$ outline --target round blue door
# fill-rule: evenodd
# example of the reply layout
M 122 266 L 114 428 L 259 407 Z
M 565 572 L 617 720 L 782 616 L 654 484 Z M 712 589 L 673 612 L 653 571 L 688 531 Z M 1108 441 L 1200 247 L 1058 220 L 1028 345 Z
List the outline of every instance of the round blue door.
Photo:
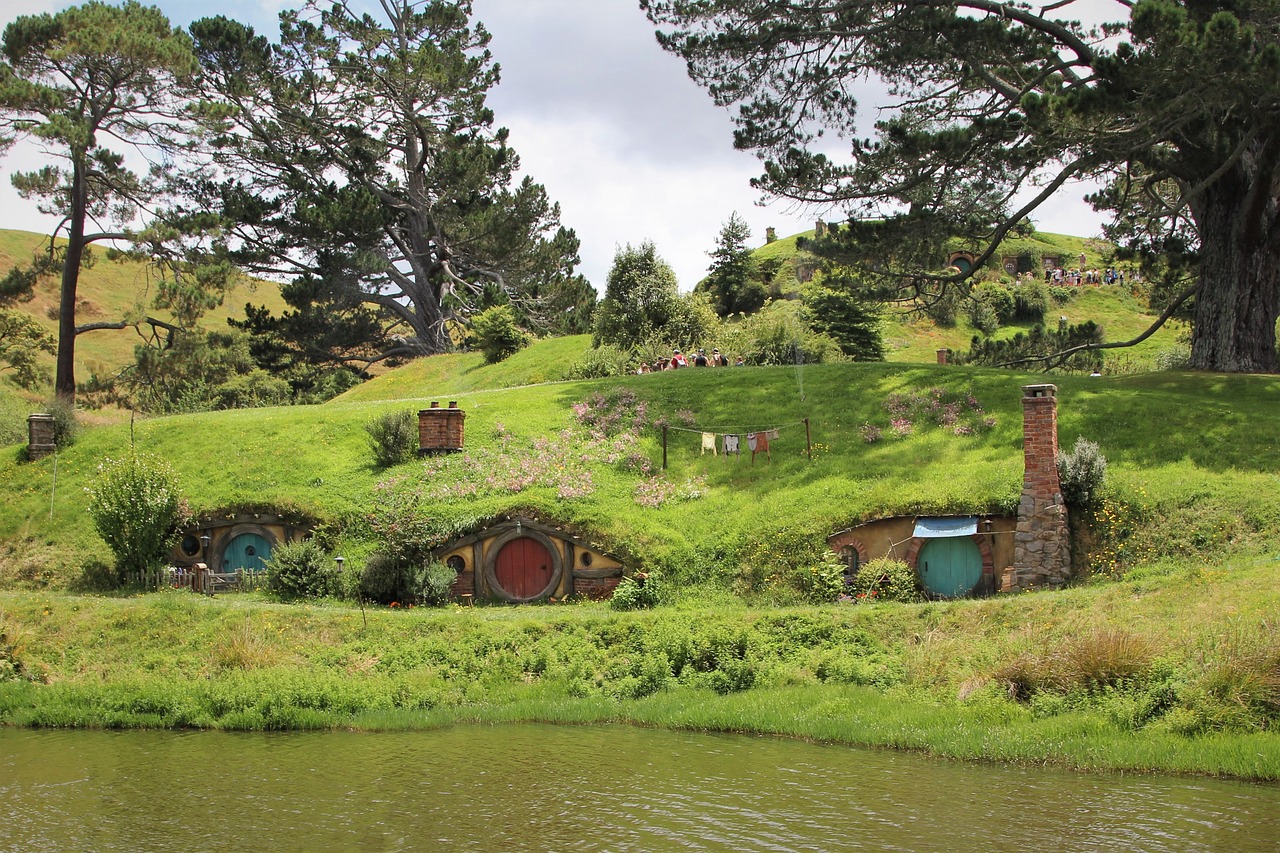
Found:
M 974 592 L 982 578 L 982 559 L 976 543 L 969 537 L 930 538 L 919 552 L 917 559 L 917 569 L 923 585 L 930 593 L 950 598 L 968 595 Z
M 223 563 L 220 572 L 233 572 L 239 569 L 247 571 L 263 571 L 266 567 L 266 561 L 270 559 L 271 551 L 270 541 L 263 536 L 253 533 L 242 533 L 233 538 L 227 545 L 223 554 Z

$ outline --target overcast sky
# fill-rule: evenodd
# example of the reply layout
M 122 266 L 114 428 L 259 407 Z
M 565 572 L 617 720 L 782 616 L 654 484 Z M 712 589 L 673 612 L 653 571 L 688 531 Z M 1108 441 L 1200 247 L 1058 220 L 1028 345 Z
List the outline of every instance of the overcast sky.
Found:
M 492 33 L 491 51 L 502 69 L 502 82 L 489 97 L 498 124 L 508 127 L 525 172 L 546 186 L 550 197 L 561 204 L 563 224 L 576 230 L 582 242 L 582 271 L 601 293 L 617 247 L 650 239 L 677 273 L 682 289 L 689 289 L 705 274 L 717 234 L 734 210 L 752 226 L 751 245 L 763 244 L 767 225 L 784 237 L 810 228 L 817 212 L 789 210 L 781 203 L 762 208 L 748 181 L 762 171 L 755 157 L 732 149 L 732 118 L 687 78 L 682 61 L 662 51 L 636 0 L 473 0 L 475 15 Z M 159 0 L 157 4 L 177 26 L 211 13 L 243 20 L 274 40 L 278 37 L 275 14 L 289 3 L 266 0 L 221 0 L 214 8 L 188 0 Z M 0 161 L 0 227 L 48 232 L 54 224 L 16 196 L 7 176 L 40 163 L 34 151 L 15 151 Z M 1097 218 L 1080 200 L 1084 189 L 1065 190 L 1060 201 L 1033 217 L 1040 229 L 1089 236 L 1097 232 Z M 58 9 L 72 4 L 50 0 L 4 0 L 0 26 L 17 16 Z

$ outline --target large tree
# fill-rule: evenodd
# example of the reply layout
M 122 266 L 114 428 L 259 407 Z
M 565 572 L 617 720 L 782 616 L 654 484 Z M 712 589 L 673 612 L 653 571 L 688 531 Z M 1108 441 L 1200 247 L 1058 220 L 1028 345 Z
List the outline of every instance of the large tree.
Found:
M 369 318 L 360 305 L 388 321 L 390 332 L 370 353 L 335 354 L 343 361 L 367 362 L 388 357 L 438 353 L 451 347 L 449 323 L 492 301 L 495 289 L 527 314 L 539 313 L 531 293 L 552 293 L 578 262 L 576 235 L 558 226 L 559 211 L 540 186 L 527 178 L 516 181 L 519 162 L 485 103 L 487 91 L 499 81 L 483 26 L 471 23 L 467 0 L 380 0 L 381 21 L 342 4 L 307 3 L 300 11 L 281 13 L 281 40 L 274 46 L 245 26 L 221 17 L 197 21 L 191 27 L 211 95 L 207 105 L 216 178 L 204 186 L 233 224 L 239 261 L 251 270 L 307 283 L 296 288 L 315 306 L 336 305 L 363 324 Z
M 4 30 L 0 78 L 0 152 L 21 137 L 35 141 L 55 163 L 32 172 L 14 174 L 12 180 L 22 197 L 36 200 L 41 211 L 61 218 L 42 259 L 33 266 L 15 270 L 0 288 L 10 294 L 31 287 L 39 273 L 61 271 L 55 390 L 59 398 L 75 400 L 74 360 L 77 335 L 100 328 L 124 328 L 126 321 L 76 325 L 76 297 L 79 274 L 91 243 L 124 240 L 131 246 L 158 246 L 174 233 L 167 228 L 142 231 L 141 226 L 162 187 L 173 155 L 185 137 L 182 111 L 187 85 L 197 67 L 188 36 L 173 27 L 159 10 L 130 1 L 116 7 L 92 1 L 54 14 L 19 17 Z M 136 173 L 126 155 L 151 162 L 151 174 Z M 170 271 L 187 271 L 186 263 L 172 254 Z
M 664 46 L 687 60 L 690 73 L 723 105 L 739 105 L 736 143 L 767 161 L 758 186 L 778 197 L 843 207 L 852 221 L 831 239 L 845 242 L 916 290 L 931 291 L 923 270 L 936 267 L 938 245 L 956 235 L 986 246 L 975 268 L 992 255 L 1009 230 L 1077 178 L 1109 184 L 1096 201 L 1131 223 L 1139 215 L 1148 247 L 1169 239 L 1198 260 L 1193 285 L 1170 301 L 1170 308 L 1193 296 L 1192 366 L 1241 372 L 1277 370 L 1275 327 L 1280 307 L 1280 1 L 1137 0 L 1100 4 L 1063 0 L 1041 6 L 988 0 L 642 0 Z M 855 89 L 861 82 L 879 79 L 889 92 L 872 140 L 858 138 Z M 1101 8 L 1117 22 L 1090 27 L 1072 18 Z M 819 136 L 832 131 L 841 145 Z
M 595 313 L 594 345 L 598 347 L 604 343 L 626 349 L 633 348 L 656 334 L 662 334 L 681 314 L 677 277 L 668 263 L 659 256 L 653 243 L 646 241 L 637 246 L 627 245 L 617 251 L 607 279 L 606 291 Z

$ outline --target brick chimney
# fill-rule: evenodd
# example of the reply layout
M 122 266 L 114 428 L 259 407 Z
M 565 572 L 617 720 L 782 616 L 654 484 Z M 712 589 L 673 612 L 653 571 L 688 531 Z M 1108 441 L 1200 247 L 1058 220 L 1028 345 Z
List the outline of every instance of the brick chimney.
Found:
M 940 348 L 936 350 L 937 365 L 947 365 L 949 356 L 949 348 Z
M 441 409 L 438 401 L 432 401 L 429 409 L 419 410 L 419 455 L 459 451 L 463 448 L 465 412 L 457 407 L 457 401 L 451 401 L 446 409 Z
M 33 413 L 28 416 L 29 441 L 28 446 L 28 460 L 35 461 L 42 458 L 56 451 L 55 432 L 55 420 L 53 415 L 44 413 Z
M 1061 587 L 1070 577 L 1069 539 L 1066 521 L 1066 509 L 1061 495 L 1056 459 L 1058 448 L 1056 411 L 1056 385 L 1024 385 L 1022 401 L 1024 421 L 1024 483 L 1018 511 L 1013 564 L 1004 572 L 1001 591 L 1015 591 L 1044 586 Z

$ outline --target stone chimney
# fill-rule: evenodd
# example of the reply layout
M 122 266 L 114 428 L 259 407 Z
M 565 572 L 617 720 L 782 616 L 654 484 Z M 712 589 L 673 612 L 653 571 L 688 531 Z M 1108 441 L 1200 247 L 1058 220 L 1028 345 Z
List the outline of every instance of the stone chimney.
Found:
M 55 420 L 52 414 L 39 413 L 29 414 L 28 421 L 29 440 L 28 447 L 28 460 L 35 461 L 42 458 L 56 451 L 55 434 Z
M 827 230 L 827 222 L 818 219 L 815 223 L 815 239 L 821 239 L 825 237 Z
M 1004 572 L 1001 591 L 1015 591 L 1045 586 L 1060 587 L 1068 580 L 1070 573 L 1069 539 L 1066 518 L 1066 509 L 1061 494 L 1056 458 L 1058 449 L 1056 412 L 1056 385 L 1024 385 L 1022 401 L 1024 421 L 1024 483 L 1017 517 L 1013 564 Z
M 450 401 L 447 409 L 441 409 L 438 401 L 432 401 L 429 409 L 419 411 L 419 455 L 459 451 L 463 448 L 465 412 L 457 407 L 457 401 Z
M 766 230 L 765 240 L 767 245 L 768 244 L 776 241 L 776 229 L 770 225 Z

